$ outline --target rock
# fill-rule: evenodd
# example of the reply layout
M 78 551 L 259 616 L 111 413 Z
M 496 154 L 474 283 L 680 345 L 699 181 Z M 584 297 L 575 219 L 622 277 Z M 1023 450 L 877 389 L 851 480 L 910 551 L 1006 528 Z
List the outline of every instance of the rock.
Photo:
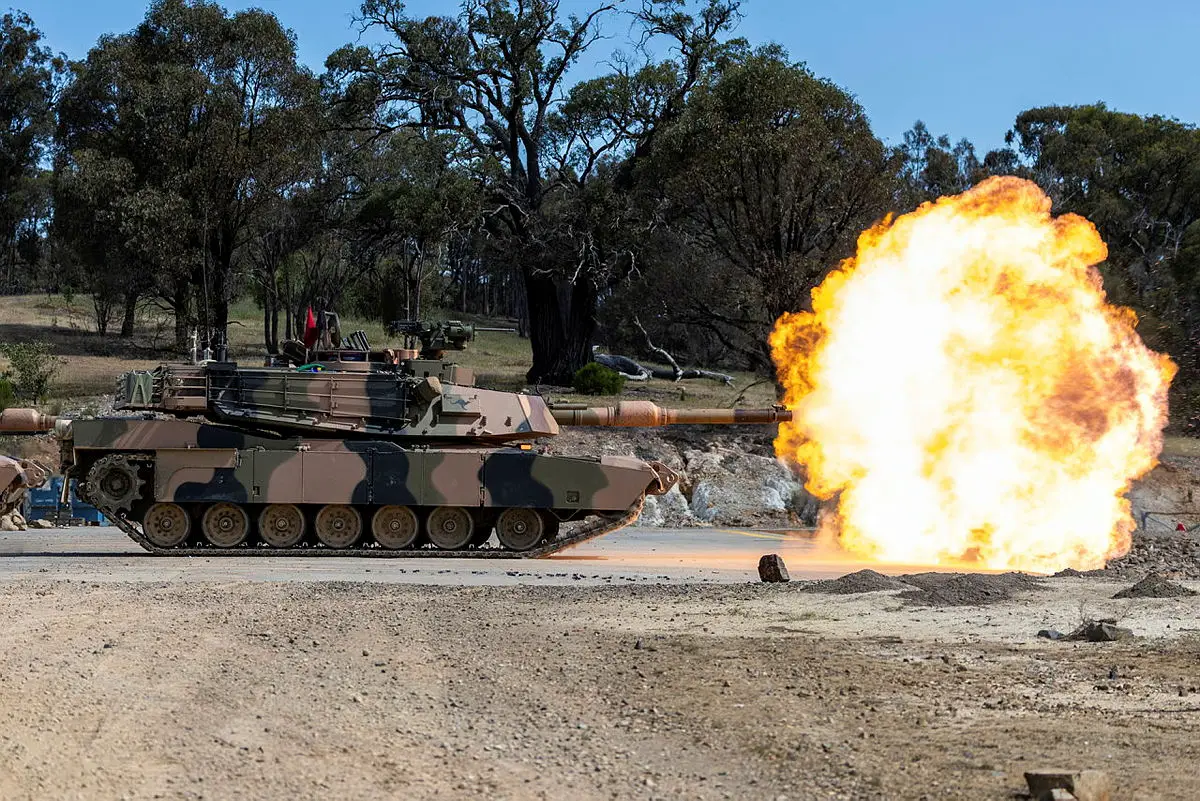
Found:
M 1110 621 L 1103 620 L 1101 621 L 1087 621 L 1065 638 L 1068 640 L 1094 642 L 1112 642 L 1131 639 L 1135 636 L 1131 629 L 1119 627 Z
M 51 529 L 55 527 L 53 522 L 45 519 L 40 519 L 38 520 L 28 521 L 27 525 L 32 528 L 43 529 Z
M 692 513 L 687 499 L 676 484 L 666 495 L 656 496 L 647 496 L 640 516 L 637 522 L 638 526 L 668 527 L 668 528 L 696 526 L 699 522 Z
M 1060 640 L 1066 636 L 1062 633 L 1053 629 L 1042 629 L 1037 632 L 1037 637 L 1052 640 Z
M 1106 772 L 1094 770 L 1070 771 L 1040 770 L 1027 772 L 1024 775 L 1032 798 L 1036 801 L 1049 801 L 1060 798 L 1076 799 L 1074 801 L 1111 801 L 1111 784 Z M 1066 792 L 1066 796 L 1061 795 L 1062 790 Z M 1055 796 L 1055 790 L 1061 793 Z
M 24 522 L 18 513 L 13 512 L 6 515 L 0 516 L 0 531 L 17 531 L 24 530 Z
M 758 566 L 759 577 L 762 582 L 773 583 L 790 582 L 790 577 L 783 559 L 778 554 L 769 554 L 761 557 Z

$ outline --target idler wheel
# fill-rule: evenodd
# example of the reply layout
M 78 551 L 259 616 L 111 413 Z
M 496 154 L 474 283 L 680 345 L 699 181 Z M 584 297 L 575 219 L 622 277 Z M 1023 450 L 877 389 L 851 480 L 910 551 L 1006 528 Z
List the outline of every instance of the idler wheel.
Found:
M 154 545 L 161 548 L 173 548 L 183 543 L 190 533 L 191 523 L 190 517 L 184 508 L 177 504 L 160 502 L 152 505 L 143 516 L 142 527 L 146 538 Z
M 522 508 L 512 508 L 502 511 L 496 523 L 496 532 L 501 545 L 512 551 L 527 551 L 539 544 L 545 538 L 546 528 L 543 516 L 536 509 Z
M 202 519 L 202 530 L 205 537 L 213 546 L 220 548 L 231 548 L 241 544 L 249 534 L 250 524 L 249 516 L 243 508 L 233 503 L 224 502 L 215 504 L 206 510 Z
M 377 543 L 384 548 L 394 550 L 410 548 L 414 545 L 420 532 L 420 525 L 416 513 L 408 506 L 388 505 L 377 510 L 372 519 L 372 532 Z
M 465 508 L 443 506 L 433 510 L 427 519 L 426 526 L 429 539 L 436 547 L 446 550 L 458 550 L 464 548 L 471 542 L 474 531 L 474 522 L 470 513 Z
M 271 504 L 263 509 L 259 517 L 259 534 L 262 540 L 273 548 L 290 548 L 296 546 L 303 538 L 306 528 L 305 518 L 300 508 L 291 504 Z
M 99 459 L 86 474 L 86 494 L 90 502 L 99 507 L 124 511 L 128 511 L 139 496 L 143 482 L 138 473 L 138 467 L 125 456 L 111 455 Z
M 332 549 L 342 549 L 350 547 L 360 538 L 363 528 L 361 515 L 354 507 L 343 505 L 326 505 L 318 513 L 315 521 L 317 538 L 323 544 Z

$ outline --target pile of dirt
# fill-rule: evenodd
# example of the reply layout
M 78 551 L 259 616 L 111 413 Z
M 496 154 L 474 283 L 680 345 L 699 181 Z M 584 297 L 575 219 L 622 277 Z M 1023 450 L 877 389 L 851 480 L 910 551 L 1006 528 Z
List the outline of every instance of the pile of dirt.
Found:
M 1116 593 L 1113 598 L 1167 598 L 1193 596 L 1197 595 L 1197 592 L 1170 581 L 1156 573 L 1152 573 L 1132 586 Z
M 865 569 L 834 579 L 814 581 L 801 587 L 802 592 L 833 594 L 855 594 L 906 589 L 911 589 L 912 586 L 896 578 L 887 576 L 870 569 Z
M 1013 599 L 1018 593 L 1045 589 L 1044 583 L 1034 577 L 1018 573 L 992 574 L 964 574 L 923 573 L 906 575 L 899 577 L 903 582 L 919 588 L 899 594 L 908 603 L 914 605 L 947 607 L 970 606 L 981 606 Z

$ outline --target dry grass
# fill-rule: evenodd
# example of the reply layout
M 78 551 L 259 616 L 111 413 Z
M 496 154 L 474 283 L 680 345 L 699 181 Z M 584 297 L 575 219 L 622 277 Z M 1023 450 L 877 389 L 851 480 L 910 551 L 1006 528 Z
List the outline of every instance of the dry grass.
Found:
M 0 342 L 48 341 L 63 364 L 52 382 L 52 404 L 74 406 L 87 398 L 111 393 L 117 375 L 132 369 L 145 369 L 174 358 L 169 351 L 173 331 L 168 318 L 149 313 L 140 317 L 134 338 L 97 335 L 89 299 L 83 296 L 68 300 L 60 296 L 31 295 L 0 297 Z M 693 408 L 730 406 L 749 387 L 740 401 L 740 406 L 766 406 L 774 402 L 774 388 L 770 382 L 758 383 L 762 378 L 751 373 L 734 373 L 735 384 L 731 388 L 707 379 L 674 383 L 667 381 L 627 382 L 623 398 L 650 400 L 666 405 Z M 525 373 L 531 361 L 530 342 L 510 333 L 480 332 L 467 351 L 452 354 L 453 360 L 475 371 L 479 386 L 508 390 L 525 389 Z M 247 364 L 260 364 L 264 353 L 262 315 L 252 302 L 240 302 L 231 309 L 230 350 L 233 357 Z M 399 343 L 388 338 L 381 323 L 345 317 L 342 322 L 343 331 L 364 330 L 374 346 Z M 578 401 L 598 405 L 614 402 L 618 398 L 576 395 L 559 388 L 539 388 L 555 400 Z M 463 321 L 504 328 L 503 321 L 466 317 Z M 0 371 L 7 366 L 0 357 Z M 453 314 L 429 316 L 462 317 Z

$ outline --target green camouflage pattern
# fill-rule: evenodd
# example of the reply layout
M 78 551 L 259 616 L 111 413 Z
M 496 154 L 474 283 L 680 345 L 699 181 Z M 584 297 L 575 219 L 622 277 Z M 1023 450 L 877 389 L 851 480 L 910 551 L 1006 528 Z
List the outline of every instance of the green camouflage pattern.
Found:
M 114 452 L 138 455 L 153 463 L 151 498 L 160 502 L 191 503 L 225 501 L 244 504 L 276 503 L 435 506 L 447 505 L 486 508 L 526 507 L 578 512 L 623 510 L 649 489 L 657 489 L 659 474 L 651 464 L 632 457 L 608 456 L 595 459 L 553 456 L 518 448 L 453 447 L 408 449 L 392 441 L 296 438 L 253 435 L 231 427 L 176 420 L 109 419 L 76 420 L 70 425 L 71 461 L 81 469 Z
M 372 352 L 289 349 L 307 359 L 302 366 L 243 367 L 223 361 L 128 372 L 117 381 L 116 408 L 130 416 L 69 420 L 20 409 L 0 410 L 0 431 L 31 433 L 54 430 L 61 444 L 61 471 L 79 479 L 81 493 L 142 546 L 157 552 L 187 552 L 188 546 L 228 549 L 262 540 L 260 551 L 312 553 L 313 544 L 332 550 L 378 545 L 383 549 L 416 554 L 427 541 L 450 552 L 542 555 L 624 525 L 635 518 L 646 495 L 667 493 L 678 478 L 664 465 L 628 456 L 556 457 L 534 448 L 535 439 L 558 435 L 561 426 L 647 426 L 706 423 L 773 423 L 791 417 L 785 409 L 669 410 L 638 400 L 607 407 L 547 403 L 542 396 L 475 388 L 470 372 L 441 360 L 441 350 L 421 339 L 423 347 Z M 559 523 L 594 519 L 559 537 Z M 482 548 L 494 530 L 500 548 Z

